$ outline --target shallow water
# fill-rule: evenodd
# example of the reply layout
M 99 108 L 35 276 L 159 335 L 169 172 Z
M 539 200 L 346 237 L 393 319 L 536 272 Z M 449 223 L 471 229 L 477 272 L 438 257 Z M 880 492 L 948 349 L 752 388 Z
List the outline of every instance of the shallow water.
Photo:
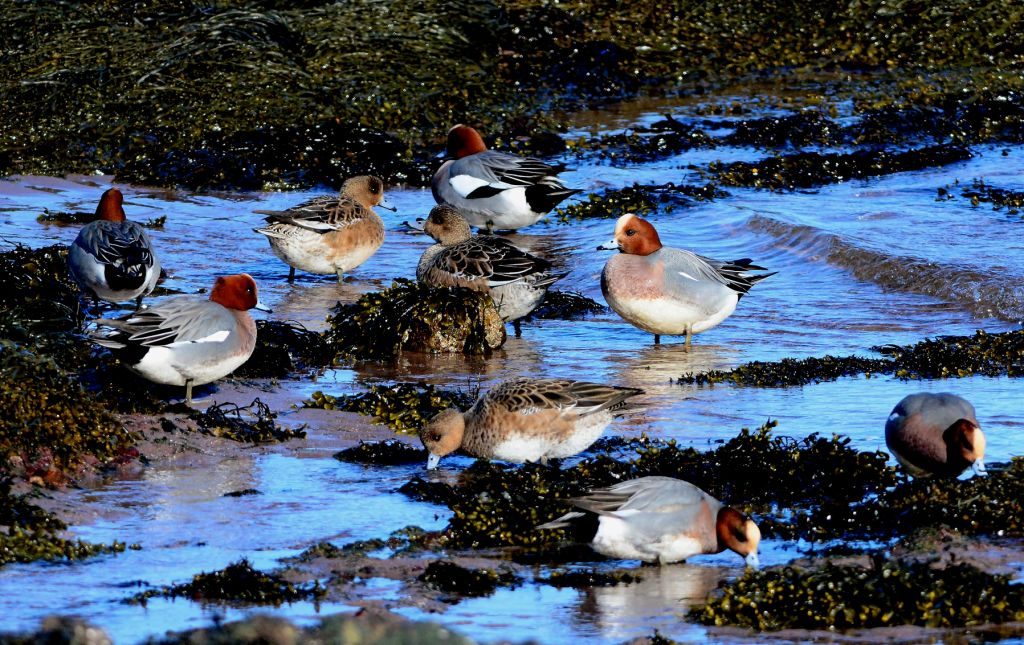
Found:
M 962 199 L 936 202 L 936 189 L 981 178 L 994 187 L 1024 189 L 1024 147 L 977 148 L 973 160 L 938 168 L 784 194 L 733 188 L 730 197 L 652 217 L 664 243 L 723 259 L 749 257 L 780 274 L 758 284 L 724 323 L 698 337 L 689 352 L 673 337 L 660 346 L 610 312 L 582 321 L 531 322 L 490 359 L 406 356 L 393 365 L 364 364 L 329 371 L 315 380 L 296 379 L 267 384 L 278 400 L 298 404 L 315 389 L 347 394 L 373 382 L 416 378 L 447 386 L 482 387 L 510 375 L 563 376 L 643 387 L 644 413 L 616 422 L 608 432 L 670 437 L 701 448 L 771 418 L 781 420 L 777 432 L 801 438 L 813 432 L 846 434 L 858 450 L 884 449 L 883 421 L 899 398 L 919 390 L 958 392 L 974 402 L 989 440 L 987 461 L 1007 461 L 1017 450 L 1019 383 L 1005 377 L 906 382 L 887 377 L 854 378 L 796 388 L 695 387 L 671 382 L 683 373 L 732 367 L 748 361 L 833 354 L 868 354 L 874 344 L 915 342 L 927 336 L 1017 329 L 1024 314 L 1022 218 Z M 250 610 L 200 606 L 188 601 L 150 601 L 148 609 L 120 603 L 143 586 L 180 582 L 245 556 L 264 569 L 318 541 L 347 542 L 386 535 L 409 524 L 438 529 L 447 521 L 447 509 L 410 501 L 394 491 L 420 467 L 362 468 L 332 460 L 332 447 L 346 442 L 346 426 L 341 422 L 311 429 L 310 438 L 198 469 L 154 464 L 139 477 L 68 493 L 98 519 L 77 522 L 71 532 L 84 540 L 138 542 L 143 549 L 72 564 L 30 564 L 0 568 L 0 612 L 3 630 L 33 629 L 42 616 L 55 612 L 80 614 L 105 627 L 119 643 L 264 610 L 307 622 L 319 609 L 308 603 Z M 394 277 L 411 277 L 428 238 L 405 230 L 401 222 L 425 216 L 433 202 L 428 189 L 393 189 L 387 196 L 399 212 L 381 212 L 389 230 L 385 246 L 346 282 L 304 275 L 290 286 L 286 269 L 252 230 L 262 219 L 251 211 L 287 207 L 314 193 L 257 193 L 200 195 L 122 185 L 128 217 L 140 221 L 167 214 L 166 228 L 150 232 L 169 277 L 164 286 L 190 293 L 209 286 L 218 274 L 246 271 L 255 277 L 274 318 L 322 328 L 328 307 L 390 284 Z M 681 640 L 703 638 L 703 629 L 680 621 L 688 603 L 701 601 L 720 580 L 740 573 L 739 558 L 725 554 L 663 569 L 645 569 L 641 583 L 581 591 L 528 584 L 484 598 L 463 601 L 440 615 L 402 607 L 402 614 L 443 622 L 479 640 L 574 638 L 613 643 L 658 631 Z M 42 210 L 92 211 L 109 177 L 16 177 L 0 181 L 0 240 L 37 246 L 74 240 L 78 227 L 37 223 Z M 611 237 L 614 220 L 590 220 L 569 225 L 539 224 L 513 237 L 517 243 L 554 260 L 572 272 L 558 286 L 602 301 L 597 277 L 608 255 L 593 249 Z M 572 160 L 566 183 L 590 191 L 639 183 L 705 183 L 688 164 L 758 159 L 766 153 L 752 149 L 718 147 L 629 167 Z M 634 116 L 625 111 L 580 121 L 588 129 L 660 118 L 656 112 Z M 761 558 L 764 565 L 785 562 L 799 555 L 795 545 L 769 541 Z M 394 599 L 401 592 L 398 583 L 377 580 L 368 587 L 376 597 Z M 892 258 L 927 266 L 931 273 L 909 281 Z M 263 494 L 231 499 L 224 492 L 255 487 Z M 470 461 L 451 457 L 442 467 L 453 472 Z M 232 389 L 223 385 L 210 396 L 230 399 Z M 320 614 L 348 609 L 325 603 Z

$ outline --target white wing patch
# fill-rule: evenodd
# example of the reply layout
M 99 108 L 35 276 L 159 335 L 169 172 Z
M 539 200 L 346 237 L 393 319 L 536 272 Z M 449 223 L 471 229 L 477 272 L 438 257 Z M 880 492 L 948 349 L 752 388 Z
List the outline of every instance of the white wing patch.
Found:
M 687 273 L 683 271 L 679 271 L 678 273 L 686 278 L 687 278 L 693 281 L 698 281 L 698 279 Z
M 208 336 L 190 341 L 186 342 L 193 343 L 209 343 L 222 342 L 228 339 L 230 334 L 229 330 L 220 330 Z M 184 344 L 186 343 L 173 343 L 169 346 Z
M 460 174 L 450 178 L 449 182 L 452 187 L 461 197 L 466 198 L 474 191 L 481 187 L 488 186 L 500 190 L 506 190 L 514 186 L 501 182 L 489 182 L 484 179 L 470 175 Z

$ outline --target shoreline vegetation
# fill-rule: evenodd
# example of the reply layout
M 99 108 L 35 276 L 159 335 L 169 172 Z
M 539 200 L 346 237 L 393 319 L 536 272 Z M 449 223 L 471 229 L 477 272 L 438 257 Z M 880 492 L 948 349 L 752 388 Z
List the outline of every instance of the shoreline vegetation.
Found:
M 1024 28 L 1024 16 L 1012 4 L 875 0 L 786 3 L 677 1 L 648 3 L 501 1 L 442 3 L 306 2 L 156 0 L 125 5 L 113 2 L 36 3 L 1 0 L 0 25 L 8 36 L 0 63 L 0 174 L 113 174 L 118 181 L 193 189 L 281 189 L 339 185 L 344 176 L 375 173 L 390 183 L 426 185 L 449 126 L 464 121 L 478 126 L 496 147 L 543 155 L 565 149 L 557 134 L 572 111 L 643 96 L 694 97 L 741 81 L 810 86 L 817 110 L 827 117 L 844 101 L 870 125 L 889 120 L 924 129 L 945 120 L 935 137 L 957 143 L 1021 139 L 1024 47 L 1017 36 Z M 896 138 L 882 129 L 864 138 Z

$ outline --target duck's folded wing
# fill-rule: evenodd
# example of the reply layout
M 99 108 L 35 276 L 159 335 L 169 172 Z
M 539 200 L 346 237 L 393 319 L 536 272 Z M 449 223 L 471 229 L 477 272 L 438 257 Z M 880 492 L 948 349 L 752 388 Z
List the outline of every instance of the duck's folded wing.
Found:
M 700 502 L 706 501 L 718 505 L 717 501 L 698 487 L 685 481 L 667 477 L 652 477 L 631 480 L 609 487 L 595 490 L 585 496 L 572 499 L 573 505 L 595 513 L 625 515 L 640 513 L 686 514 L 699 512 Z
M 504 239 L 487 236 L 478 236 L 447 248 L 439 259 L 445 269 L 455 275 L 469 279 L 486 279 L 491 287 L 504 285 L 547 270 L 552 266 L 550 262 L 525 252 Z
M 533 158 L 524 158 L 497 151 L 486 151 L 455 161 L 451 166 L 449 172 L 449 182 L 453 189 L 461 196 L 468 199 L 485 198 L 511 188 L 532 186 L 541 183 L 551 184 L 557 187 L 563 187 L 554 176 L 560 169 Z
M 153 266 L 153 257 L 149 239 L 142 227 L 133 221 L 117 222 L 97 221 L 83 228 L 75 243 L 102 264 L 117 264 L 128 258 L 146 266 Z
M 365 208 L 350 199 L 333 197 L 318 197 L 283 211 L 259 210 L 253 212 L 266 215 L 266 221 L 272 224 L 279 223 L 298 227 L 320 233 L 326 233 L 343 229 L 363 219 L 366 215 Z
M 188 297 L 170 299 L 155 307 L 137 312 L 116 320 L 100 319 L 96 321 L 97 325 L 113 328 L 121 332 L 113 335 L 93 336 L 97 343 L 108 347 L 117 348 L 127 345 L 162 346 L 176 343 L 199 342 L 217 342 L 225 340 L 236 321 L 227 309 L 208 301 L 197 301 Z

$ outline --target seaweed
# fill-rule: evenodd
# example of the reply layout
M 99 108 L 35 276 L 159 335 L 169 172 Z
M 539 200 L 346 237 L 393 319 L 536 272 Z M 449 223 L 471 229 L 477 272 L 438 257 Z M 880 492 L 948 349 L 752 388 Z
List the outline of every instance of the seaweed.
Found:
M 591 568 L 554 571 L 547 576 L 535 578 L 535 582 L 559 588 L 569 587 L 576 588 L 584 588 L 614 586 L 621 584 L 629 584 L 642 581 L 643 577 L 632 570 L 620 570 L 608 572 Z
M 914 625 L 946 628 L 1024 620 L 1024 588 L 1013 584 L 1010 576 L 989 574 L 968 564 L 956 564 L 937 569 L 927 562 L 886 560 L 876 556 L 869 568 L 853 565 L 840 565 L 828 562 L 818 570 L 790 566 L 759 571 L 750 570 L 702 607 L 691 610 L 689 617 L 707 625 L 734 625 L 767 631 L 794 628 L 839 630 L 900 625 Z
M 256 345 L 252 355 L 235 373 L 237 376 L 255 378 L 280 378 L 301 369 L 324 367 L 330 364 L 331 354 L 328 344 L 322 333 L 309 330 L 300 324 L 286 321 L 256 320 L 257 334 Z
M 734 146 L 751 145 L 764 148 L 779 148 L 788 145 L 799 148 L 811 145 L 830 146 L 839 143 L 841 128 L 837 122 L 827 118 L 818 111 L 804 111 L 786 116 L 745 119 L 737 122 L 734 131 L 725 138 L 725 142 Z
M 234 441 L 254 444 L 286 441 L 296 438 L 305 438 L 306 434 L 303 429 L 283 429 L 274 422 L 276 416 L 264 402 L 257 398 L 247 406 L 242 407 L 230 402 L 212 405 L 204 412 L 194 411 L 188 417 L 196 422 L 201 432 L 212 436 L 226 438 Z
M 583 319 L 591 315 L 606 312 L 607 307 L 577 292 L 554 290 L 548 290 L 540 306 L 529 314 L 524 320 L 542 319 L 575 320 Z
M 415 448 L 407 443 L 395 440 L 389 440 L 380 442 L 366 442 L 362 441 L 356 446 L 342 450 L 334 454 L 334 458 L 340 461 L 364 464 L 387 465 L 397 465 L 417 463 L 426 463 L 427 455 L 426 450 Z
M 492 595 L 499 586 L 509 586 L 515 583 L 517 579 L 514 573 L 510 571 L 498 571 L 491 569 L 471 569 L 447 560 L 436 560 L 429 563 L 424 573 L 416 579 L 431 588 L 445 593 L 463 597 L 480 597 Z
M 1024 191 L 1016 191 L 990 186 L 980 179 L 975 179 L 970 187 L 961 189 L 961 196 L 971 200 L 972 205 L 977 206 L 983 203 L 991 203 L 993 210 L 1007 209 L 1007 213 L 1015 215 L 1024 210 Z
M 50 211 L 44 208 L 44 212 L 37 217 L 37 221 L 47 223 L 84 225 L 99 219 L 99 215 L 95 213 L 80 212 Z M 167 216 L 160 216 L 143 222 L 136 222 L 141 226 L 152 229 L 163 229 L 166 222 Z
M 372 417 L 375 422 L 382 423 L 401 433 L 414 433 L 438 413 L 449 408 L 467 409 L 475 402 L 475 396 L 468 393 L 438 388 L 431 384 L 405 382 L 392 385 L 371 385 L 368 391 L 352 395 L 329 396 L 317 390 L 302 405 L 324 409 L 349 411 Z
M 1024 374 L 1024 331 L 1011 331 L 992 334 L 979 329 L 973 336 L 946 336 L 924 340 L 909 346 L 888 345 L 871 348 L 888 358 L 842 357 L 826 356 L 820 358 L 788 359 L 772 362 L 750 362 L 728 371 L 715 370 L 699 373 L 687 373 L 677 378 L 676 383 L 703 385 L 719 383 L 764 387 L 803 385 L 857 375 L 890 374 L 903 379 L 924 379 L 966 377 L 974 375 L 1015 377 Z
M 568 206 L 556 208 L 555 212 L 559 223 L 566 224 L 584 219 L 598 218 L 615 219 L 627 213 L 642 215 L 658 212 L 668 213 L 677 208 L 687 208 L 698 202 L 710 201 L 727 195 L 713 184 L 708 184 L 704 186 L 676 185 L 672 183 L 661 185 L 643 185 L 637 184 L 621 189 L 607 190 L 599 194 L 589 194 L 586 201 L 580 201 Z
M 435 288 L 405 279 L 397 279 L 389 289 L 362 295 L 356 303 L 336 306 L 328 320 L 330 327 L 325 336 L 339 357 L 346 356 L 363 359 L 387 359 L 406 351 L 429 353 L 463 353 L 469 355 L 486 355 L 503 344 L 506 336 L 503 322 L 489 295 L 463 288 Z
M 232 601 L 253 604 L 278 606 L 284 603 L 320 599 L 327 593 L 316 581 L 311 585 L 296 585 L 273 573 L 267 573 L 254 569 L 249 561 L 244 558 L 220 570 L 197 574 L 189 582 L 148 590 L 126 599 L 127 603 L 144 605 L 152 597 L 174 598 L 180 597 L 202 602 Z

